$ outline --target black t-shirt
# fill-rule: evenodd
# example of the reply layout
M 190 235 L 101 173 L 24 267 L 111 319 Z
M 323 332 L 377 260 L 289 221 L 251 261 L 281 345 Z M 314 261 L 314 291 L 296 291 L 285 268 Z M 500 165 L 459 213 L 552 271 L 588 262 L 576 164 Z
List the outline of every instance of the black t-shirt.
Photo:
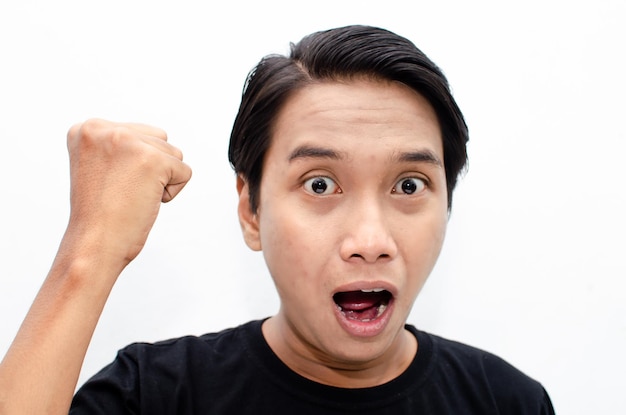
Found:
M 409 368 L 397 378 L 380 386 L 356 389 L 347 389 L 323 385 L 307 379 L 290 370 L 273 352 L 264 339 L 261 329 L 262 321 L 253 321 L 238 327 L 198 337 L 190 336 L 152 344 L 138 343 L 122 349 L 115 360 L 83 385 L 75 395 L 70 414 L 108 414 L 147 414 L 151 415 L 172 414 L 300 414 L 428 414 L 481 415 L 498 414 L 533 415 L 554 414 L 550 399 L 542 386 L 501 359 L 489 353 L 406 326 L 418 339 L 419 349 Z

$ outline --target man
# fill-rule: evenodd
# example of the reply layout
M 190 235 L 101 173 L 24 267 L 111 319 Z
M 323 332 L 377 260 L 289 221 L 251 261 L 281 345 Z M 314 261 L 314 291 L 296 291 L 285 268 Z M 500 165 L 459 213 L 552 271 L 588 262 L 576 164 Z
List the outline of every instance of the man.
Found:
M 251 249 L 262 250 L 279 295 L 281 307 L 276 316 L 200 337 L 190 336 L 153 344 L 134 344 L 122 349 L 114 361 L 79 389 L 71 404 L 70 414 L 347 413 L 502 414 L 553 414 L 549 397 L 541 385 L 494 355 L 423 332 L 406 323 L 411 307 L 437 260 L 444 238 L 455 182 L 466 161 L 467 128 L 441 71 L 409 41 L 386 30 L 370 27 L 350 26 L 312 34 L 293 46 L 290 57 L 270 56 L 263 59 L 248 78 L 231 136 L 229 158 L 237 174 L 238 213 L 245 241 Z M 173 199 L 192 175 L 179 150 L 167 143 L 165 133 L 153 127 L 92 120 L 72 128 L 68 135 L 72 182 L 70 222 L 52 269 L 0 369 L 1 413 L 67 413 L 88 342 L 111 289 L 124 267 L 140 252 L 158 212 L 160 202 Z

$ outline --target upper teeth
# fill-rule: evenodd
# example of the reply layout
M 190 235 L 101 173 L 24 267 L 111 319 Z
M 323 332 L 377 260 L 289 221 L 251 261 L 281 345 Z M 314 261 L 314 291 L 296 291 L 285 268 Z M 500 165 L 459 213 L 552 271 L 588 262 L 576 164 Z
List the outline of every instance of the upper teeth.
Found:
M 381 288 L 377 288 L 373 289 L 361 289 L 360 291 L 368 293 L 371 292 L 381 292 L 384 290 Z

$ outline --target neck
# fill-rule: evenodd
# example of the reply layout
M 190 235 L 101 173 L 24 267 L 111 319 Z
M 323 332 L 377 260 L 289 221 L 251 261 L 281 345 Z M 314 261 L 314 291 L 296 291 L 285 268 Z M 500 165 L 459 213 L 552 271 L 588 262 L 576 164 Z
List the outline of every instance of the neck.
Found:
M 364 388 L 376 386 L 386 383 L 396 378 L 408 368 L 416 355 L 418 346 L 415 336 L 405 329 L 401 330 L 388 348 L 380 355 L 365 361 L 349 361 L 336 359 L 313 347 L 296 336 L 288 327 L 279 315 L 265 321 L 262 328 L 264 337 L 270 347 L 280 360 L 296 373 L 312 381 L 331 386 L 345 388 Z

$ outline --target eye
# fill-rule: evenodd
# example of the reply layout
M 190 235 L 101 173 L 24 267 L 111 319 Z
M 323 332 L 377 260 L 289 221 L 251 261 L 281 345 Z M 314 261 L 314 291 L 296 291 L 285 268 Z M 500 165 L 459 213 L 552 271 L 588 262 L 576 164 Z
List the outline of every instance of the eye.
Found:
M 304 187 L 307 192 L 318 195 L 324 195 L 336 193 L 340 191 L 335 181 L 328 177 L 322 176 L 317 176 L 304 181 Z
M 412 177 L 408 177 L 410 178 L 405 178 L 398 181 L 392 190 L 392 193 L 403 193 L 409 195 L 420 192 L 425 189 L 426 185 L 425 180 L 420 178 Z

